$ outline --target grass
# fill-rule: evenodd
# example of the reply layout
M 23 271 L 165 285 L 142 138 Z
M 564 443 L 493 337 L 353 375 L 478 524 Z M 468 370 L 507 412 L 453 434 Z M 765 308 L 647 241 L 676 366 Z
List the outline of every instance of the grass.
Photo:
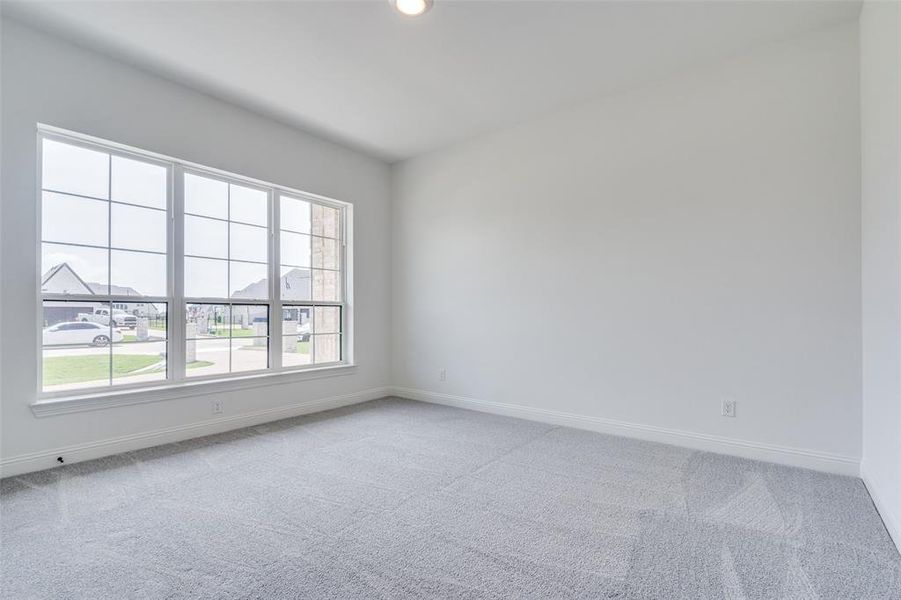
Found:
M 135 342 L 139 341 L 137 337 L 135 334 L 123 334 L 122 342 Z M 165 341 L 165 337 L 152 335 L 144 340 L 139 340 L 145 342 L 158 342 Z
M 68 384 L 105 380 L 109 372 L 109 354 L 98 354 L 96 355 L 47 357 L 43 362 L 43 378 L 45 386 Z M 142 371 L 141 370 L 160 362 L 162 358 L 155 355 L 139 354 L 116 354 L 113 363 L 113 378 L 118 378 L 162 372 L 164 367 Z M 310 341 L 298 341 L 297 346 L 297 354 L 310 354 Z M 233 337 L 250 337 L 253 333 L 253 329 L 235 329 L 232 333 Z M 189 369 L 200 368 L 213 365 L 211 361 L 196 361 L 185 366 Z M 218 328 L 220 335 L 227 336 L 228 332 L 227 328 Z M 124 341 L 133 341 L 134 336 L 126 335 Z M 256 347 L 246 347 L 252 349 L 266 350 L 266 346 Z
M 45 385 L 56 385 L 70 383 L 78 383 L 105 379 L 108 375 L 110 366 L 110 359 L 108 355 L 99 355 L 47 357 L 43 362 L 43 380 Z M 160 362 L 160 357 L 153 355 L 118 355 L 113 362 L 113 377 L 127 376 L 133 372 Z
M 47 357 L 43 362 L 43 383 L 47 386 L 105 380 L 109 373 L 110 363 L 109 355 L 96 355 Z M 161 357 L 153 355 L 131 354 L 121 354 L 115 356 L 113 362 L 113 378 L 119 378 L 137 375 L 136 371 L 147 368 L 161 361 Z M 196 368 L 208 366 L 214 364 L 207 361 L 196 361 L 187 365 L 187 368 Z M 162 372 L 164 367 L 141 372 L 141 374 Z
M 210 361 L 197 360 L 193 362 L 185 364 L 187 369 L 206 367 L 215 364 Z

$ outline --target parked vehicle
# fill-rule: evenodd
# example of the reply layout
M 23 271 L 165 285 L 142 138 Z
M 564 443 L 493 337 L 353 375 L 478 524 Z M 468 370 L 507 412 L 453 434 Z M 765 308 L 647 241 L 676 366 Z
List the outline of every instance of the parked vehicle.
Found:
M 299 341 L 309 341 L 311 334 L 311 321 L 307 321 L 306 323 L 296 325 L 296 331 L 291 331 L 286 327 L 284 331 L 284 335 L 296 335 Z
M 91 322 L 98 323 L 102 325 L 109 325 L 110 319 L 110 310 L 107 308 L 97 308 L 91 313 L 78 313 L 77 320 L 84 322 Z M 137 317 L 118 309 L 112 309 L 112 318 L 116 327 L 123 327 L 131 329 L 135 329 L 137 325 Z
M 309 341 L 311 333 L 311 322 L 310 318 L 312 309 L 309 307 L 283 307 L 283 323 L 293 322 L 297 323 L 296 328 L 296 332 L 299 341 Z M 285 335 L 294 333 L 286 330 Z
M 122 342 L 124 335 L 117 329 L 111 329 L 107 326 L 91 322 L 79 321 L 75 322 L 63 322 L 44 329 L 42 337 L 43 345 L 60 345 L 91 344 L 97 346 L 104 346 L 110 344 L 111 338 L 113 343 Z

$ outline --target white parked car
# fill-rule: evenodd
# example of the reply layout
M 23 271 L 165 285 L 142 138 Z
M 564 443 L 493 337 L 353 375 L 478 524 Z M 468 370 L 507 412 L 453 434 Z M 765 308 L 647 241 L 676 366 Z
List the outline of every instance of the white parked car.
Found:
M 110 327 L 91 322 L 79 322 L 63 322 L 43 329 L 43 345 L 63 345 L 92 344 L 96 346 L 103 346 L 109 344 L 111 335 L 113 343 L 122 342 L 123 334 L 117 329 L 110 330 Z

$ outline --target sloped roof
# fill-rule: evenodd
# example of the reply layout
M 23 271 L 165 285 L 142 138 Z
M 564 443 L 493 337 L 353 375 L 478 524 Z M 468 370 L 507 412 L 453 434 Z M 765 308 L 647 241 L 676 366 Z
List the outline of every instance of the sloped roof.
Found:
M 69 274 L 81 285 L 85 293 L 93 294 L 97 293 L 92 289 L 91 284 L 84 282 L 71 266 L 64 262 L 53 267 L 42 275 L 41 286 L 43 290 L 51 280 L 64 272 Z
M 109 286 L 109 295 L 130 296 L 140 296 L 139 292 L 132 288 L 127 286 L 119 286 L 111 284 Z M 96 294 L 107 295 L 106 287 L 107 288 L 106 284 L 87 282 L 87 286 L 91 289 L 92 293 Z
M 283 298 L 287 290 L 296 290 L 292 294 L 292 299 L 297 300 L 310 300 L 310 286 L 311 272 L 309 269 L 297 268 L 293 268 L 280 277 L 280 284 Z M 232 298 L 256 299 L 265 298 L 269 296 L 268 283 L 268 279 L 261 279 L 232 294 Z M 306 297 L 298 297 L 297 290 L 306 290 Z
M 131 287 L 125 286 L 109 285 L 109 292 L 107 292 L 107 284 L 92 282 L 85 282 L 69 264 L 64 262 L 53 267 L 43 274 L 41 282 L 42 289 L 47 287 L 48 283 L 63 273 L 67 273 L 81 285 L 85 294 L 103 295 L 128 296 L 142 296 L 139 292 Z

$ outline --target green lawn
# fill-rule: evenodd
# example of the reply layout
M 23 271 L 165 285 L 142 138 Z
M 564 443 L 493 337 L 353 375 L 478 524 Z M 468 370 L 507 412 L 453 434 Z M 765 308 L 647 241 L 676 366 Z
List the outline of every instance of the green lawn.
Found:
M 109 355 L 96 355 L 48 357 L 43 362 L 43 382 L 47 386 L 105 380 L 109 371 Z M 121 354 L 115 356 L 113 363 L 113 377 L 118 378 L 136 375 L 135 371 L 146 368 L 161 361 L 160 356 L 133 354 Z M 196 368 L 208 366 L 214 364 L 207 361 L 196 361 L 187 365 L 187 368 Z M 162 372 L 163 368 L 141 372 L 146 373 Z
M 189 369 L 204 367 L 210 366 L 214 364 L 213 362 L 209 361 L 198 360 L 193 362 L 186 364 L 186 368 Z
M 43 379 L 45 385 L 54 385 L 101 380 L 106 378 L 110 367 L 110 359 L 108 355 L 99 355 L 47 357 L 43 362 Z M 160 357 L 151 355 L 118 355 L 113 363 L 113 377 L 127 376 L 134 371 L 148 367 L 160 361 Z

